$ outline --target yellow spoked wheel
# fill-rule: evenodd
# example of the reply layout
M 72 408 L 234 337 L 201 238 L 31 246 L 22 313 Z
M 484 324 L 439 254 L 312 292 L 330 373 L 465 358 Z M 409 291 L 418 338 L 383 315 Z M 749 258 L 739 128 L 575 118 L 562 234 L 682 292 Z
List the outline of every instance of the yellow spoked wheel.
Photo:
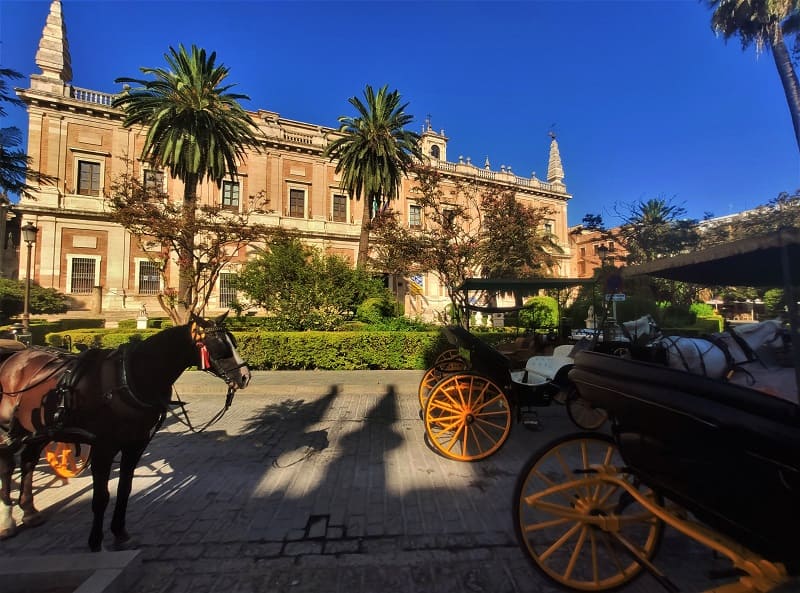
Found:
M 593 407 L 589 401 L 581 397 L 577 389 L 573 384 L 566 391 L 566 405 L 568 417 L 579 428 L 586 430 L 595 430 L 601 427 L 609 417 L 605 409 Z
M 511 426 L 511 412 L 507 397 L 494 382 L 476 373 L 466 372 L 446 376 L 433 386 L 426 404 L 424 417 L 426 433 L 430 443 L 441 454 L 451 459 L 466 461 L 478 460 L 489 456 L 499 449 L 508 437 Z
M 459 361 L 465 366 L 462 368 L 466 368 L 466 362 L 457 349 L 453 348 L 444 351 L 438 355 L 434 362 L 433 366 L 435 367 L 451 361 Z
M 76 477 L 82 473 L 89 464 L 91 449 L 90 445 L 82 444 L 59 442 L 49 442 L 45 448 L 45 456 L 48 463 L 59 477 L 66 478 L 71 478 Z
M 445 375 L 459 371 L 467 370 L 467 363 L 464 359 L 457 355 L 457 351 L 453 350 L 449 350 L 440 355 L 433 367 L 427 370 L 422 379 L 418 388 L 418 396 L 420 404 L 420 409 L 424 412 L 425 406 L 432 387 L 442 379 Z M 442 357 L 449 353 L 455 353 L 456 357 L 450 357 L 442 359 Z
M 623 586 L 644 570 L 628 550 L 633 550 L 648 561 L 656 554 L 664 525 L 620 485 L 602 481 L 599 476 L 612 475 L 636 486 L 636 490 L 654 503 L 660 503 L 660 499 L 652 490 L 639 486 L 631 476 L 618 473 L 615 468 L 623 467 L 624 463 L 613 440 L 605 435 L 590 433 L 579 433 L 558 439 L 533 455 L 517 480 L 513 502 L 515 527 L 519 544 L 537 569 L 559 585 L 583 591 L 601 591 Z

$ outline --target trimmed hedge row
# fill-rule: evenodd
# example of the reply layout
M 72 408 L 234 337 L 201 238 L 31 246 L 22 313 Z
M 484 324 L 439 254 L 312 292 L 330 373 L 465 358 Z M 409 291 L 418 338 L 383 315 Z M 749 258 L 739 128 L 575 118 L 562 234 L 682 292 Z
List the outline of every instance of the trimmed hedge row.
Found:
M 334 370 L 395 369 L 425 369 L 430 367 L 433 361 L 440 352 L 451 347 L 438 331 L 420 332 L 271 332 L 263 331 L 232 331 L 238 342 L 238 351 L 253 370 L 304 370 L 311 369 Z M 126 343 L 145 339 L 159 330 L 82 330 L 47 334 L 47 345 L 64 348 L 67 344 L 66 335 L 70 337 L 73 345 L 80 344 L 97 348 L 114 348 Z M 513 334 L 501 332 L 480 333 L 480 338 L 493 345 L 512 338 Z

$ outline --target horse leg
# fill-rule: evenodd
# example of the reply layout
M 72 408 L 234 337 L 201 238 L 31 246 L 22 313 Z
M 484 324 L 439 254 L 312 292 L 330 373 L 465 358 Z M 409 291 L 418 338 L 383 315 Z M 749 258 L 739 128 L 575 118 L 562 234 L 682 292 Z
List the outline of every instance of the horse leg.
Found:
M 12 476 L 14 468 L 14 454 L 9 448 L 2 448 L 0 451 L 0 540 L 11 537 L 16 534 L 16 524 L 12 515 L 12 505 L 11 492 Z
M 116 500 L 111 525 L 111 531 L 115 537 L 114 549 L 125 549 L 131 546 L 131 538 L 126 529 L 126 516 L 127 506 L 132 487 L 132 480 L 135 469 L 147 445 L 147 442 L 125 447 L 122 451 Z
M 20 456 L 21 478 L 19 505 L 23 512 L 23 524 L 29 527 L 33 527 L 38 526 L 44 523 L 44 518 L 34 506 L 33 483 L 33 473 L 41 455 L 42 445 L 27 444 L 22 448 Z
M 103 536 L 103 524 L 104 514 L 109 501 L 108 484 L 114 452 L 110 447 L 104 447 L 97 445 L 93 445 L 91 466 L 93 485 L 92 507 L 93 521 L 88 542 L 90 550 L 94 552 L 101 552 Z

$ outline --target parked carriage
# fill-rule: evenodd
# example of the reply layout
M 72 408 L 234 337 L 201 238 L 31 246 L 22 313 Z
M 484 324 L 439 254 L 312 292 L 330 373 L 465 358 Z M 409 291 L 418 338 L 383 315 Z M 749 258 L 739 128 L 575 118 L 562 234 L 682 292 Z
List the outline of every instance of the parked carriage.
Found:
M 474 461 L 488 457 L 498 450 L 509 436 L 513 418 L 527 427 L 539 428 L 537 408 L 549 405 L 560 393 L 570 418 L 580 429 L 593 430 L 603 425 L 607 417 L 605 411 L 581 398 L 567 376 L 573 362 L 571 355 L 574 345 L 556 346 L 552 356 L 533 356 L 523 369 L 516 368 L 508 357 L 459 326 L 450 326 L 442 330 L 452 348 L 442 353 L 424 375 L 419 386 L 420 415 L 425 424 L 426 436 L 432 447 L 447 458 L 464 461 Z M 586 345 L 613 354 L 623 349 L 627 352 L 633 345 L 628 340 L 596 342 Z
M 659 570 L 654 560 L 665 524 L 732 561 L 729 577 L 739 579 L 712 590 L 733 593 L 799 590 L 800 550 L 795 538 L 800 530 L 800 414 L 796 392 L 777 397 L 749 387 L 636 360 L 614 357 L 598 352 L 579 353 L 569 374 L 583 398 L 608 411 L 612 434 L 582 433 L 565 436 L 546 445 L 533 455 L 519 476 L 513 497 L 514 521 L 521 548 L 541 572 L 561 586 L 584 591 L 603 591 L 624 585 L 646 569 L 669 591 L 678 590 L 670 578 Z M 677 280 L 725 285 L 784 286 L 788 296 L 791 344 L 798 344 L 797 299 L 791 289 L 800 277 L 800 232 L 793 230 L 733 243 L 627 270 L 627 274 L 644 273 Z M 800 372 L 798 348 L 790 349 L 796 378 Z

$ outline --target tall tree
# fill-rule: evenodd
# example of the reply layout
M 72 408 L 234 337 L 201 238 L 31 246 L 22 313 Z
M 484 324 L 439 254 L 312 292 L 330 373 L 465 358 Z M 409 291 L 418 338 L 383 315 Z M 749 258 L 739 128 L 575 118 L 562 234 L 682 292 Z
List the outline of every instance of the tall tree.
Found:
M 711 21 L 712 28 L 726 39 L 737 36 L 740 40 L 744 49 L 754 44 L 758 50 L 770 48 L 782 84 L 789 108 L 798 148 L 800 148 L 800 86 L 784 38 L 784 34 L 796 34 L 800 29 L 800 0 L 705 0 L 714 11 Z
M 23 136 L 21 130 L 15 126 L 0 127 L 0 194 L 6 194 L 10 193 L 18 195 L 28 192 L 31 188 L 26 182 L 26 176 L 33 173 L 28 171 L 28 167 L 30 160 L 23 146 Z M 24 108 L 24 103 L 13 94 L 9 81 L 23 78 L 21 74 L 11 69 L 0 68 L 0 117 L 7 117 L 4 103 Z
M 157 296 L 160 305 L 176 325 L 185 322 L 182 306 L 178 305 L 177 292 L 169 286 L 169 261 L 178 254 L 191 252 L 194 264 L 190 271 L 192 301 L 187 304 L 188 310 L 203 314 L 221 273 L 229 264 L 238 260 L 240 255 L 248 245 L 262 242 L 272 234 L 272 228 L 250 222 L 250 215 L 265 210 L 267 203 L 263 193 L 249 198 L 242 212 L 227 210 L 220 206 L 205 205 L 197 209 L 192 220 L 192 227 L 187 228 L 182 205 L 172 201 L 158 188 L 145 184 L 136 176 L 124 174 L 113 180 L 109 200 L 108 219 L 124 227 L 135 239 L 142 250 L 158 271 L 164 288 Z M 191 237 L 191 244 L 186 244 L 187 237 Z
M 389 202 L 397 197 L 400 184 L 416 158 L 422 159 L 418 134 L 404 129 L 414 118 L 405 111 L 409 103 L 401 103 L 401 97 L 397 90 L 389 92 L 386 84 L 376 94 L 371 86 L 367 85 L 364 91 L 364 101 L 355 96 L 348 100 L 357 112 L 357 116 L 342 116 L 338 118 L 342 135 L 326 147 L 325 156 L 332 160 L 338 160 L 335 171 L 342 174 L 342 187 L 348 191 L 351 197 L 360 200 L 362 195 L 366 201 L 362 216 L 357 265 L 364 268 L 368 261 L 370 223 L 377 212 L 383 210 Z
M 171 47 L 165 57 L 168 68 L 141 68 L 141 72 L 153 79 L 118 78 L 115 82 L 140 85 L 135 88 L 127 88 L 113 101 L 113 106 L 125 110 L 124 127 L 143 125 L 147 130 L 141 158 L 157 167 L 168 167 L 171 176 L 180 179 L 184 184 L 180 249 L 178 253 L 179 279 L 176 302 L 182 317 L 187 319 L 194 300 L 193 289 L 194 271 L 200 263 L 196 258 L 194 239 L 190 234 L 195 227 L 198 184 L 207 178 L 219 186 L 227 176 L 234 177 L 247 148 L 258 146 L 259 137 L 256 125 L 239 103 L 246 95 L 229 92 L 233 85 L 224 84 L 230 70 L 226 66 L 216 64 L 216 53 L 206 54 L 205 50 L 193 45 L 190 53 L 180 44 L 177 50 Z

